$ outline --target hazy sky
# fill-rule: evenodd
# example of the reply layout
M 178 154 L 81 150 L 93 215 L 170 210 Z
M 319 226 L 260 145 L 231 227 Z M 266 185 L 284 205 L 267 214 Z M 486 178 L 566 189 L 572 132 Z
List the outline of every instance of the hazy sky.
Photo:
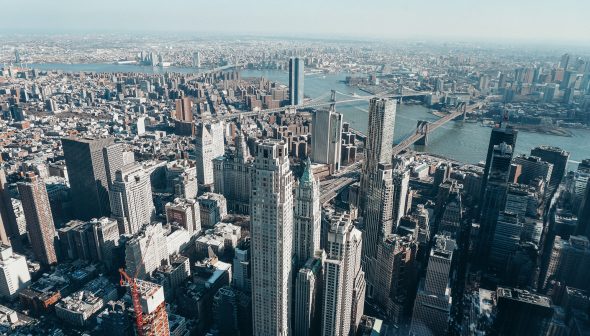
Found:
M 205 33 L 359 37 L 390 38 L 446 38 L 494 40 L 519 39 L 539 41 L 590 42 L 590 0 L 356 0 L 302 0 L 298 1 L 264 0 L 157 0 L 14 0 L 2 2 L 2 15 L 0 21 L 0 32 L 68 32 L 85 31 L 184 32 Z

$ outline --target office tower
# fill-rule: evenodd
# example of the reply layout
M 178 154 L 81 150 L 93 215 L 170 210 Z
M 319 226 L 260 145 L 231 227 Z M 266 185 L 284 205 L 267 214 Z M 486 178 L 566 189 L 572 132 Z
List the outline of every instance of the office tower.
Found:
M 406 213 L 408 199 L 409 179 L 409 171 L 405 170 L 394 170 L 392 175 L 394 188 L 393 190 L 394 194 L 393 199 L 393 216 L 392 214 L 393 222 L 393 228 L 397 227 L 399 221 Z
M 224 286 L 219 289 L 213 298 L 213 310 L 215 335 L 224 336 L 241 336 L 239 325 L 239 293 L 229 286 Z
M 504 272 L 509 257 L 517 250 L 522 232 L 523 228 L 523 220 L 519 220 L 519 216 L 513 213 L 501 212 L 497 220 L 489 256 L 489 266 L 501 274 Z
M 175 119 L 179 121 L 188 122 L 192 122 L 193 118 L 192 103 L 191 98 L 188 97 L 184 97 L 180 99 L 176 99 L 175 104 Z
M 115 179 L 111 187 L 110 194 L 110 200 L 112 212 L 112 216 L 118 220 L 120 233 L 133 234 L 139 231 L 141 227 L 152 222 L 155 214 L 155 209 L 152 197 L 152 192 L 149 174 L 139 165 L 135 165 L 123 169 L 123 171 L 117 171 Z
M 200 207 L 198 202 L 195 199 L 176 198 L 174 202 L 170 202 L 165 205 L 167 223 L 176 223 L 188 231 L 190 236 L 197 235 L 201 232 Z
M 199 124 L 196 127 L 195 150 L 197 173 L 197 180 L 201 185 L 210 186 L 214 185 L 213 164 L 213 160 L 216 158 L 224 155 L 224 128 L 222 122 L 215 122 L 217 123 Z
M 335 213 L 331 219 L 327 242 L 327 256 L 324 262 L 323 300 L 322 336 L 354 335 L 359 324 L 363 311 L 365 288 L 364 273 L 361 268 L 360 261 L 361 261 L 362 241 L 361 232 L 353 226 L 349 213 Z
M 0 297 L 6 299 L 10 299 L 17 295 L 20 290 L 27 287 L 30 283 L 31 279 L 26 260 L 24 256 L 13 252 L 12 247 L 1 243 L 0 248 Z
M 15 57 L 15 64 L 20 64 L 21 62 L 21 58 L 20 53 L 18 49 L 15 49 L 14 53 Z
M 421 247 L 422 246 L 430 242 L 430 222 L 429 224 L 430 215 L 428 211 L 423 204 L 418 204 L 415 209 L 412 215 L 414 217 L 418 220 L 419 231 L 417 240 Z
M 493 128 L 491 132 L 486 159 L 486 163 L 484 168 L 484 172 L 482 178 L 482 182 L 480 199 L 483 199 L 483 195 L 485 192 L 486 186 L 488 181 L 488 177 L 490 173 L 492 161 L 492 155 L 494 152 L 494 147 L 501 144 L 501 143 L 505 143 L 513 148 L 515 147 L 518 131 L 509 126 L 504 127 L 505 125 L 502 127 Z
M 113 269 L 116 265 L 117 258 L 116 251 L 119 245 L 119 230 L 117 221 L 106 217 L 98 219 L 94 219 L 89 222 L 91 226 L 97 251 L 98 260 L 102 262 L 108 269 Z
M 481 202 L 481 218 L 480 223 L 481 227 L 478 240 L 479 261 L 484 264 L 487 260 L 491 243 L 493 238 L 496 223 L 499 214 L 505 207 L 506 195 L 508 188 L 508 180 L 510 173 L 511 162 L 513 153 L 511 146 L 504 143 L 493 147 L 493 154 L 489 163 L 490 169 L 487 182 L 484 189 L 486 189 Z
M 536 191 L 534 187 L 520 184 L 512 184 L 511 182 L 508 186 L 504 211 L 507 212 L 513 213 L 520 217 L 537 217 L 537 207 L 539 200 L 536 194 Z
M 553 164 L 543 161 L 541 158 L 533 156 L 521 155 L 513 158 L 513 163 L 521 166 L 521 173 L 517 181 L 522 184 L 530 184 L 537 178 L 543 181 L 548 184 L 551 178 L 553 169 Z
M 304 100 L 304 60 L 297 57 L 289 59 L 289 89 L 290 105 L 298 105 L 303 104 Z
M 166 190 L 173 193 L 176 197 L 190 199 L 196 198 L 198 191 L 198 185 L 196 175 L 196 169 L 195 162 L 188 160 L 175 160 L 167 163 L 165 168 Z
M 410 331 L 410 335 L 430 335 L 434 334 L 438 335 L 445 334 L 449 324 L 449 319 L 451 304 L 451 287 L 450 280 L 454 251 L 456 248 L 456 244 L 454 240 L 447 236 L 441 235 L 435 236 L 435 244 L 431 250 L 425 277 L 420 283 L 415 301 L 411 323 Z
M 411 306 L 410 300 L 412 287 L 416 280 L 418 270 L 416 260 L 417 245 L 415 239 L 410 236 L 388 235 L 379 244 L 377 256 L 378 263 L 376 265 L 376 277 L 373 297 L 377 303 L 387 316 L 388 320 L 398 325 L 401 325 Z
M 193 53 L 192 66 L 195 67 L 200 68 L 201 66 L 201 62 L 200 51 L 199 53 L 198 51 Z
M 496 291 L 497 304 L 496 308 L 497 312 L 496 318 L 492 327 L 492 334 L 499 335 L 543 335 L 546 333 L 553 314 L 553 309 L 551 305 L 551 298 L 536 294 L 525 290 L 507 287 L 498 287 Z
M 567 69 L 570 61 L 570 54 L 566 53 L 567 54 L 563 54 L 561 57 L 559 64 L 558 63 L 559 68 L 563 69 Z
M 18 224 L 17 224 L 11 197 L 9 192 L 7 188 L 7 182 L 5 172 L 3 169 L 0 169 L 0 242 L 6 245 L 10 245 L 10 239 L 16 239 L 19 235 Z
M 198 199 L 200 210 L 200 218 L 202 227 L 211 228 L 215 225 L 223 220 L 227 214 L 227 204 L 226 200 L 223 195 L 208 192 L 198 197 Z
M 235 140 L 235 151 L 229 153 L 213 160 L 214 178 L 214 190 L 218 193 L 223 194 L 227 201 L 228 210 L 241 214 L 249 214 L 249 201 L 251 185 L 252 158 L 246 143 L 244 134 L 239 127 L 237 136 Z
M 311 169 L 311 163 L 308 158 L 304 168 L 303 174 L 295 191 L 294 226 L 295 231 L 294 240 L 294 251 L 297 268 L 301 266 L 314 256 L 315 251 L 320 249 L 321 216 L 319 183 L 315 178 Z
M 326 253 L 322 250 L 318 250 L 315 257 L 310 258 L 298 272 L 295 283 L 294 326 L 294 335 L 311 336 L 320 334 L 320 324 L 322 311 L 321 307 L 322 279 L 322 268 Z
M 138 278 L 145 279 L 149 277 L 151 273 L 164 263 L 169 264 L 169 255 L 167 249 L 166 232 L 161 223 L 155 223 L 146 226 L 137 234 L 132 238 L 126 242 L 125 251 L 125 258 L 126 272 L 131 275 L 135 274 L 139 266 Z
M 106 148 L 114 144 L 113 138 L 62 138 L 62 144 L 71 188 L 72 202 L 72 207 L 75 211 L 76 218 L 86 220 L 110 215 L 109 194 L 109 180 L 114 179 L 114 172 L 122 168 L 122 153 L 119 157 L 120 147 Z
M 394 224 L 392 216 L 393 198 L 394 186 L 393 186 L 391 165 L 379 164 L 377 174 L 373 174 L 373 179 L 368 182 L 369 184 L 366 196 L 365 208 L 363 220 L 363 249 L 362 253 L 363 269 L 366 275 L 368 292 L 370 297 L 372 294 L 372 288 L 374 283 L 375 267 L 377 252 L 377 247 L 382 239 L 393 231 Z
M 289 335 L 291 311 L 293 238 L 294 231 L 293 222 L 293 177 L 289 166 L 288 149 L 286 143 L 276 140 L 265 140 L 256 144 L 251 194 L 251 251 L 253 326 L 255 335 Z
M 590 276 L 590 243 L 587 237 L 581 236 L 571 236 L 568 240 L 556 238 L 553 247 L 547 272 L 547 276 L 546 283 L 551 280 L 556 280 L 568 286 L 590 291 L 590 285 L 587 280 Z
M 450 195 L 450 199 L 445 206 L 443 212 L 440 222 L 438 226 L 438 233 L 444 232 L 450 234 L 453 238 L 457 239 L 461 231 L 461 227 L 463 222 L 463 206 L 462 202 L 461 193 L 453 193 L 453 195 Z
M 312 152 L 311 154 L 313 162 L 329 165 L 331 173 L 340 170 L 342 139 L 342 129 L 343 119 L 342 114 L 338 113 L 331 109 L 327 110 L 316 110 L 312 117 Z
M 57 259 L 54 245 L 55 241 L 55 227 L 53 222 L 49 200 L 44 182 L 37 177 L 34 173 L 28 172 L 26 182 L 18 182 L 18 188 L 21 199 L 26 221 L 28 234 L 35 258 L 43 264 L 48 265 L 56 263 Z
M 244 292 L 251 293 L 251 283 L 250 248 L 250 238 L 245 239 L 240 241 L 236 247 L 233 261 L 232 266 L 232 285 L 236 288 Z
M 150 282 L 137 279 L 135 281 L 139 292 L 140 300 L 140 304 L 142 308 L 142 324 L 140 327 L 143 335 L 170 335 L 170 329 L 163 287 L 157 284 Z

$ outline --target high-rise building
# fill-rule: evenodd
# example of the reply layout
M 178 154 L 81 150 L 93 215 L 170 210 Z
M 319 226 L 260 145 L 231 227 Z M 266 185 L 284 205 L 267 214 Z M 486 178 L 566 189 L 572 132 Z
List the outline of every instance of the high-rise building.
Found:
M 72 200 L 76 218 L 86 220 L 110 215 L 109 192 L 109 180 L 114 179 L 114 172 L 121 169 L 123 163 L 117 147 L 106 149 L 115 143 L 113 138 L 63 138 L 62 142 L 71 190 Z
M 201 230 L 200 210 L 199 203 L 194 199 L 175 198 L 174 202 L 170 202 L 165 205 L 167 223 L 176 223 L 188 231 L 189 235 L 198 235 Z
M 203 124 L 202 122 L 196 126 L 195 146 L 195 150 L 197 173 L 197 180 L 201 185 L 210 186 L 214 186 L 213 160 L 224 155 L 224 127 L 222 122 Z
M 239 323 L 240 318 L 239 313 L 239 292 L 229 286 L 224 286 L 219 289 L 213 298 L 213 308 L 215 329 L 216 331 L 215 335 L 224 336 L 241 336 L 240 332 Z
M 374 293 L 373 297 L 379 306 L 386 314 L 389 320 L 398 325 L 402 324 L 407 313 L 411 306 L 410 298 L 411 296 L 412 285 L 416 282 L 417 270 L 416 258 L 417 246 L 415 239 L 410 236 L 401 236 L 392 234 L 385 237 L 380 243 L 378 249 L 375 282 Z
M 516 164 L 521 166 L 521 172 L 519 177 L 518 182 L 522 184 L 530 184 L 537 178 L 542 180 L 547 184 L 549 183 L 552 175 L 553 168 L 553 164 L 543 161 L 541 158 L 533 156 L 521 155 L 514 158 L 512 162 Z
M 480 199 L 482 199 L 485 192 L 486 186 L 488 181 L 488 177 L 490 173 L 492 161 L 492 156 L 494 152 L 494 147 L 501 144 L 501 143 L 505 143 L 513 148 L 516 143 L 517 135 L 518 131 L 511 127 L 507 126 L 508 127 L 499 127 L 493 128 L 490 137 L 486 159 L 486 163 L 484 168 L 484 172 L 482 178 L 482 182 Z
M 19 236 L 18 232 L 19 232 L 11 197 L 7 188 L 7 182 L 5 173 L 3 169 L 0 169 L 0 242 L 6 245 L 10 245 L 10 240 L 8 239 L 13 239 Z
M 45 265 L 50 265 L 57 262 L 57 258 L 54 245 L 56 234 L 49 201 L 46 188 L 44 182 L 37 177 L 34 173 L 28 172 L 26 182 L 18 182 L 18 188 L 21 199 L 27 226 L 27 230 L 31 245 L 36 259 Z
M 361 268 L 362 238 L 361 232 L 353 226 L 349 213 L 335 213 L 331 219 L 327 242 L 327 255 L 324 265 L 323 298 L 323 318 L 321 332 L 322 336 L 354 335 L 357 329 L 363 314 L 365 287 L 364 273 Z
M 482 199 L 480 209 L 480 222 L 481 228 L 479 232 L 478 245 L 480 261 L 485 264 L 489 255 L 489 251 L 495 230 L 495 225 L 499 214 L 505 207 L 511 163 L 513 152 L 513 147 L 503 142 L 499 145 L 494 146 L 490 162 L 485 165 L 490 168 L 485 187 L 485 192 Z
M 440 222 L 438 226 L 438 233 L 444 232 L 449 234 L 456 239 L 457 239 L 461 231 L 461 227 L 463 222 L 463 207 L 461 193 L 453 193 L 449 198 L 451 199 L 445 204 L 444 208 Z
M 293 178 L 289 163 L 287 144 L 281 141 L 273 140 L 266 140 L 256 144 L 254 167 L 252 182 L 250 210 L 251 214 L 250 226 L 251 230 L 252 301 L 253 311 L 253 326 L 255 335 L 289 335 L 291 314 L 292 276 L 293 240 L 294 229 L 293 224 Z
M 323 250 L 318 250 L 316 256 L 309 259 L 299 271 L 298 271 L 295 284 L 294 313 L 294 335 L 311 336 L 320 334 L 321 308 L 322 278 L 322 268 L 325 257 Z
M 149 174 L 139 165 L 127 167 L 121 171 L 117 171 L 115 179 L 111 187 L 110 194 L 110 200 L 112 212 L 112 216 L 118 220 L 120 233 L 133 234 L 139 231 L 142 226 L 150 223 L 154 217 L 155 213 L 155 209 L 152 197 L 152 192 Z
M 4 244 L 0 244 L 0 297 L 6 299 L 10 299 L 17 295 L 20 290 L 27 287 L 30 283 L 31 279 L 26 260 L 24 256 L 13 252 L 12 247 Z
M 249 202 L 251 182 L 252 158 L 248 149 L 243 132 L 239 128 L 235 141 L 235 151 L 213 160 L 214 178 L 214 190 L 224 196 L 227 201 L 228 210 L 242 214 L 249 214 Z
M 156 223 L 145 226 L 138 234 L 126 242 L 125 251 L 125 260 L 126 270 L 128 274 L 135 274 L 139 266 L 138 278 L 145 279 L 163 263 L 169 264 L 169 256 L 167 248 L 166 232 L 161 223 Z
M 294 240 L 294 251 L 297 268 L 303 266 L 308 260 L 314 256 L 315 251 L 320 249 L 321 216 L 319 183 L 315 178 L 311 169 L 311 163 L 308 158 L 305 166 L 303 174 L 295 191 L 294 226 L 295 231 Z
M 193 122 L 192 99 L 188 97 L 184 97 L 175 101 L 175 119 L 180 121 L 187 122 Z
M 392 175 L 394 188 L 393 205 L 393 214 L 392 216 L 394 229 L 398 224 L 400 219 L 406 214 L 406 210 L 408 206 L 409 176 L 409 171 L 405 170 L 394 170 Z
M 196 52 L 194 52 L 193 55 L 192 63 L 193 67 L 201 68 L 201 56 L 199 51 Z
M 513 213 L 501 212 L 497 220 L 490 251 L 489 262 L 489 266 L 502 274 L 506 268 L 508 259 L 518 248 L 523 228 L 523 220 L 519 219 L 518 215 Z
M 140 296 L 140 302 L 143 314 L 141 327 L 143 335 L 170 335 L 170 328 L 166 306 L 163 287 L 154 283 L 137 279 L 135 279 Z
M 289 89 L 290 105 L 298 105 L 303 104 L 304 98 L 304 60 L 297 57 L 289 59 Z
M 520 289 L 505 287 L 498 287 L 496 291 L 497 305 L 497 314 L 492 329 L 492 334 L 503 335 L 543 335 L 547 332 L 549 324 L 553 315 L 553 310 L 550 298 Z
M 372 288 L 374 283 L 375 267 L 377 252 L 377 248 L 380 242 L 384 237 L 393 232 L 393 220 L 392 216 L 393 196 L 394 189 L 392 179 L 392 172 L 391 165 L 380 164 L 378 168 L 377 174 L 372 174 L 375 178 L 370 180 L 366 196 L 362 235 L 364 244 L 362 253 L 363 269 L 366 275 L 368 291 L 370 297 L 372 294 Z
M 331 173 L 340 170 L 342 139 L 342 129 L 343 119 L 342 114 L 338 113 L 331 109 L 329 110 L 322 109 L 316 111 L 312 116 L 312 152 L 311 154 L 313 162 L 329 165 Z
M 240 241 L 237 246 L 235 250 L 233 262 L 232 267 L 232 286 L 244 292 L 249 293 L 251 292 L 251 283 L 250 248 L 250 238 L 245 239 Z
M 590 275 L 590 243 L 587 237 L 581 236 L 572 236 L 567 240 L 556 237 L 550 258 L 549 266 L 547 272 L 547 281 L 552 280 L 558 281 L 568 286 L 585 290 L 590 290 L 590 285 L 587 280 Z
M 97 249 L 97 254 L 98 260 L 102 262 L 108 269 L 112 269 L 116 265 L 115 262 L 117 258 L 116 251 L 119 245 L 119 230 L 117 221 L 106 217 L 98 219 L 94 219 L 89 222 L 92 228 L 93 236 Z
M 227 214 L 227 202 L 224 196 L 220 194 L 216 193 L 207 192 L 198 197 L 199 206 L 200 210 L 200 218 L 202 227 L 211 228 L 224 219 Z
M 410 335 L 444 335 L 448 329 L 451 305 L 451 282 L 450 284 L 451 269 L 453 262 L 453 255 L 456 248 L 456 244 L 454 240 L 447 236 L 441 235 L 435 236 L 435 244 L 431 250 L 425 277 L 420 283 L 415 301 L 411 323 L 410 331 Z

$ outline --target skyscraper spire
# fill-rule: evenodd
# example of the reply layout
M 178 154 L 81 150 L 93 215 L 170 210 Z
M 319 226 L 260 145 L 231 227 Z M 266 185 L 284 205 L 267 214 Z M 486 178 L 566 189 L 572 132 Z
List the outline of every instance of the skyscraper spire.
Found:
M 321 214 L 319 185 L 311 170 L 311 162 L 309 158 L 306 161 L 303 173 L 296 191 L 296 195 L 294 213 L 294 224 L 295 232 L 294 251 L 298 268 L 304 265 L 308 259 L 313 258 L 315 251 L 320 248 Z

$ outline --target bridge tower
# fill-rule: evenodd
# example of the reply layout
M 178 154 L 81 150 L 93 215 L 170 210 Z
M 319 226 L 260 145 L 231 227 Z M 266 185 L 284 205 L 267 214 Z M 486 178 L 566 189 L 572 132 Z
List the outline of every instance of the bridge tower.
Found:
M 467 114 L 466 105 L 467 105 L 466 102 L 462 102 L 460 105 L 460 109 L 462 109 L 462 120 L 465 121 L 466 119 L 466 112 Z
M 414 143 L 417 145 L 426 146 L 428 142 L 428 139 L 429 121 L 419 120 L 417 122 L 416 134 L 418 134 L 422 136 Z
M 336 90 L 331 90 L 331 94 L 330 101 L 331 102 L 335 103 L 336 101 Z

